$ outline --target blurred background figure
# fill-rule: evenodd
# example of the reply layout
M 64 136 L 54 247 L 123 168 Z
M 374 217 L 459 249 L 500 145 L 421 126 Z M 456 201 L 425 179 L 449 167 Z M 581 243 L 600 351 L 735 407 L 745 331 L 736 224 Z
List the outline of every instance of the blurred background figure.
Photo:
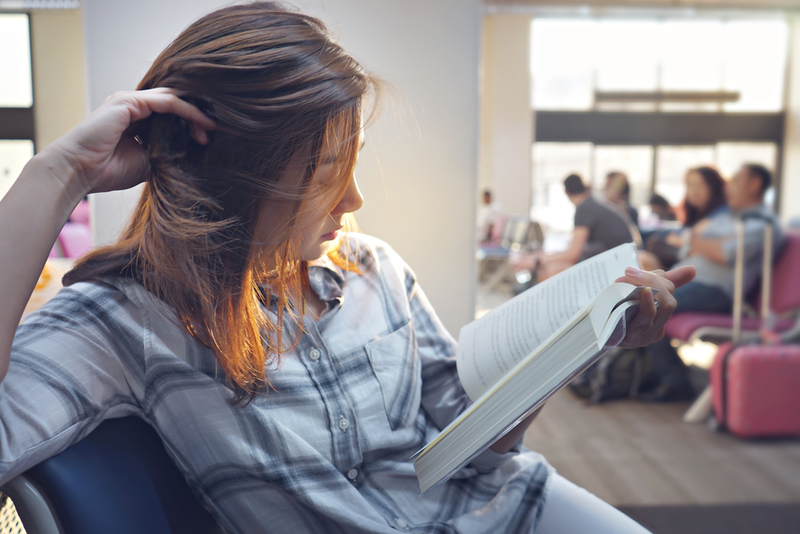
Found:
M 582 260 L 624 243 L 633 241 L 630 223 L 627 216 L 613 205 L 594 198 L 580 176 L 571 173 L 564 181 L 565 194 L 575 206 L 574 227 L 569 247 L 565 251 L 552 254 L 546 254 L 540 251 L 524 254 L 517 254 L 510 257 L 510 265 L 515 272 L 526 270 L 536 273 L 535 279 L 539 281 L 546 279 L 566 269 Z
M 660 221 L 672 222 L 677 220 L 675 209 L 670 204 L 664 197 L 656 193 L 651 196 L 649 203 L 652 212 L 658 219 Z
M 771 172 L 760 164 L 744 164 L 728 183 L 725 192 L 729 209 L 716 208 L 712 213 L 696 222 L 685 233 L 685 238 L 679 254 L 681 260 L 674 266 L 693 265 L 698 272 L 694 280 L 675 291 L 677 306 L 675 314 L 689 311 L 731 313 L 734 285 L 737 223 L 744 220 L 744 265 L 743 294 L 748 296 L 761 274 L 764 246 L 764 230 L 768 220 L 774 227 L 774 239 L 773 254 L 781 249 L 782 235 L 778 219 L 764 201 L 764 197 L 772 182 Z M 691 391 L 685 370 L 668 336 L 648 347 L 652 362 L 660 377 L 660 384 L 652 393 L 652 400 L 666 400 L 672 398 L 681 398 Z
M 683 225 L 682 229 L 653 232 L 648 236 L 645 244 L 646 252 L 640 253 L 640 260 L 645 269 L 668 269 L 679 260 L 679 253 L 691 235 L 691 229 L 703 220 L 717 215 L 727 210 L 727 205 L 725 193 L 725 181 L 715 168 L 708 166 L 702 166 L 687 170 L 685 178 L 686 194 L 680 208 L 680 218 Z
M 612 171 L 607 174 L 603 192 L 606 200 L 610 203 L 617 206 L 626 213 L 634 224 L 638 226 L 638 211 L 630 204 L 630 186 L 628 178 L 626 174 L 620 171 Z
M 479 243 L 492 240 L 493 235 L 498 234 L 503 228 L 498 228 L 502 223 L 502 218 L 503 208 L 501 203 L 493 198 L 491 190 L 485 189 L 482 194 L 482 201 L 478 209 L 477 218 L 477 239 Z

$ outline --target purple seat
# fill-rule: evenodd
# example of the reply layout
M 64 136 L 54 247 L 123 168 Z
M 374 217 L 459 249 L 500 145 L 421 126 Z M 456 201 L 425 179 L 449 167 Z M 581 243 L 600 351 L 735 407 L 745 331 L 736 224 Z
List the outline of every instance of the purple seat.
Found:
M 780 318 L 774 328 L 778 333 L 786 332 L 794 328 L 800 328 L 800 232 L 795 231 L 786 234 L 784 243 L 773 269 L 770 302 L 771 310 Z M 682 341 L 706 337 L 728 338 L 732 337 L 733 319 L 730 314 L 693 312 L 678 313 L 666 323 L 665 332 L 667 336 Z M 742 334 L 746 337 L 758 333 L 762 323 L 761 319 L 744 317 L 742 321 Z M 760 290 L 751 303 L 755 309 L 760 309 L 761 303 Z
M 92 246 L 91 241 L 91 232 L 89 226 L 83 223 L 71 222 L 67 222 L 64 226 L 59 234 L 57 241 L 52 250 L 49 257 L 79 258 L 91 250 Z

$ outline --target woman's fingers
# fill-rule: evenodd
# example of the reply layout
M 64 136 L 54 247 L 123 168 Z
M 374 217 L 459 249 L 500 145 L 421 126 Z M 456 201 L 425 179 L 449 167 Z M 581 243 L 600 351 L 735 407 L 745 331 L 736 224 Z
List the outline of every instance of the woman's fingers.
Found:
M 675 288 L 684 285 L 693 279 L 695 275 L 695 267 L 685 266 L 668 272 L 660 271 L 647 272 L 632 268 L 626 269 L 625 275 L 616 281 L 652 288 L 657 291 L 655 295 L 647 289 L 643 290 L 639 299 L 639 309 L 636 316 L 631 322 L 630 329 L 625 341 L 625 346 L 641 346 L 646 345 L 663 337 L 665 326 L 678 304 L 673 295 Z M 654 306 L 657 301 L 659 306 Z
M 636 315 L 631 324 L 632 328 L 640 330 L 649 330 L 652 326 L 657 314 L 657 308 L 652 290 L 649 288 L 643 288 L 639 296 L 639 307 Z
M 103 104 L 66 135 L 53 144 L 51 151 L 62 156 L 68 161 L 86 190 L 92 192 L 109 191 L 131 187 L 145 179 L 148 164 L 145 149 L 133 140 L 136 124 L 154 113 L 173 114 L 189 122 L 190 135 L 200 144 L 207 144 L 209 140 L 208 132 L 216 128 L 216 124 L 197 107 L 181 98 L 170 87 L 139 91 L 117 92 L 107 98 Z
M 680 287 L 691 281 L 696 275 L 696 268 L 693 266 L 687 265 L 669 271 L 665 273 L 665 276 L 674 284 L 675 288 Z
M 208 144 L 207 132 L 216 129 L 216 123 L 208 117 L 198 108 L 192 104 L 178 97 L 174 90 L 169 88 L 157 88 L 133 93 L 141 105 L 135 108 L 136 112 L 131 115 L 131 123 L 144 119 L 153 113 L 173 114 L 191 123 L 192 127 L 192 136 L 202 144 Z

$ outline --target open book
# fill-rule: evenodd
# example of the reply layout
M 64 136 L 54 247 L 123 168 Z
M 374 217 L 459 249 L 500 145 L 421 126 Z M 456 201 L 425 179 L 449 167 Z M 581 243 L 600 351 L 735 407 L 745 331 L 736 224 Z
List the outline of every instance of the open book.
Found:
M 625 283 L 614 283 L 628 266 L 638 267 L 634 244 L 624 244 L 582 262 L 544 282 L 535 286 L 462 328 L 459 338 L 457 368 L 460 379 L 473 404 L 414 457 L 414 465 L 423 493 L 442 483 L 540 406 L 549 397 L 599 358 L 605 350 L 620 343 L 625 335 L 626 322 L 635 314 L 640 288 Z

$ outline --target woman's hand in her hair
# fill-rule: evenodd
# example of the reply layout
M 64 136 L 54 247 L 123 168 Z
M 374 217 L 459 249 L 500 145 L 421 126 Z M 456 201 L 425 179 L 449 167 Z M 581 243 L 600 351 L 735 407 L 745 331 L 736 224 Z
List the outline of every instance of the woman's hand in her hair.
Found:
M 117 92 L 107 98 L 101 106 L 65 135 L 53 143 L 40 155 L 63 159 L 74 173 L 79 185 L 86 193 L 126 189 L 138 184 L 146 178 L 148 166 L 146 152 L 131 132 L 131 126 L 155 113 L 170 113 L 178 116 L 191 123 L 191 135 L 199 144 L 208 144 L 208 131 L 215 129 L 215 123 L 193 105 L 179 98 L 171 88 L 157 88 L 142 91 Z M 63 176 L 58 179 L 65 181 L 73 177 Z M 65 182 L 69 189 L 76 186 Z M 64 168 L 59 164 L 54 168 Z
M 673 295 L 675 289 L 691 281 L 695 276 L 696 272 L 694 266 L 683 266 L 666 272 L 662 270 L 652 271 L 643 271 L 632 268 L 626 269 L 625 276 L 619 278 L 616 282 L 625 282 L 639 286 L 646 286 L 639 296 L 639 307 L 637 313 L 628 325 L 626 336 L 620 346 L 627 347 L 639 347 L 646 346 L 662 338 L 664 334 L 665 324 L 672 315 L 676 307 L 677 302 Z M 656 294 L 649 288 L 656 290 Z

